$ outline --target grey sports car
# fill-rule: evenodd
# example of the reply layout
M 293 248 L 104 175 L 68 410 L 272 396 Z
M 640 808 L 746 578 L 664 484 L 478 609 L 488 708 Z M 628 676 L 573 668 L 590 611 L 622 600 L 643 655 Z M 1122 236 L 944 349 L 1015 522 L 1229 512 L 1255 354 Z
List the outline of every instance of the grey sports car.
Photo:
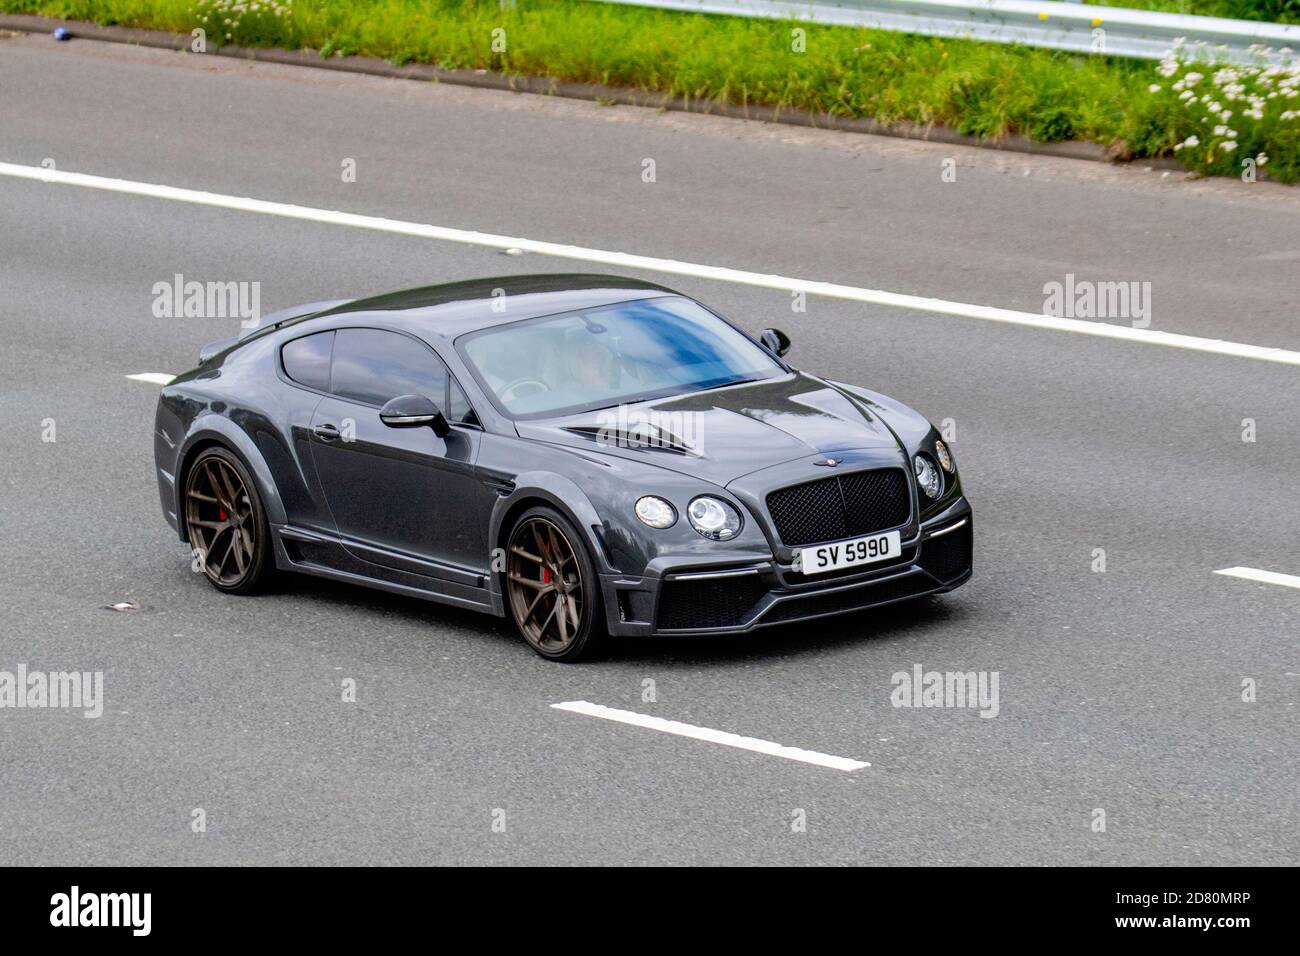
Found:
M 155 456 L 163 511 L 210 582 L 221 591 L 244 594 L 262 587 L 276 570 L 302 572 L 511 617 L 526 642 L 546 658 L 572 662 L 609 635 L 718 634 L 811 619 L 954 589 L 971 577 L 973 522 L 951 451 L 925 417 L 884 395 L 798 371 L 785 362 L 789 338 L 770 328 L 756 340 L 694 300 L 652 283 L 603 275 L 538 275 L 472 280 L 351 301 L 317 302 L 274 314 L 238 338 L 204 347 L 197 367 L 162 388 L 156 417 Z

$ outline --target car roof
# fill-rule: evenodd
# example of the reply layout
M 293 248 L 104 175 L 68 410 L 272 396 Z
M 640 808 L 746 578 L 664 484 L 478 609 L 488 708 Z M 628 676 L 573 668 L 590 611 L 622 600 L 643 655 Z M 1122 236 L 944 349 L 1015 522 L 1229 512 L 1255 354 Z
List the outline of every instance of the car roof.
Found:
M 415 288 L 352 301 L 304 317 L 314 319 L 350 316 L 382 316 L 385 323 L 427 338 L 451 339 L 465 333 L 525 319 L 646 298 L 680 294 L 673 290 L 646 281 L 611 275 L 563 273 L 490 277 Z

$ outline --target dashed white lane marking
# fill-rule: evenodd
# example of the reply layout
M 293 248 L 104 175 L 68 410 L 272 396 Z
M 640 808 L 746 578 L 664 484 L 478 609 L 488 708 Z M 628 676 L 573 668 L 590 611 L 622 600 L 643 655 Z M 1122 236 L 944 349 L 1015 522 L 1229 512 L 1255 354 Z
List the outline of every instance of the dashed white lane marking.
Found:
M 513 249 L 631 269 L 646 270 L 879 305 L 1132 342 L 1300 366 L 1300 352 L 1078 319 L 1065 318 L 784 276 L 479 232 L 126 180 L 0 162 L 0 175 L 290 218 L 501 249 Z
M 571 701 L 551 705 L 552 708 L 618 722 L 653 730 L 838 770 L 851 772 L 871 766 L 866 762 L 786 746 L 773 742 L 604 706 L 583 701 Z
M 1300 589 L 1300 576 L 1291 575 L 1275 572 L 1245 567 L 1232 567 L 1214 571 L 1215 574 Z
M 169 384 L 176 377 L 170 374 L 158 372 L 142 372 L 144 373 L 127 374 L 125 377 L 130 380 L 154 384 L 161 386 Z

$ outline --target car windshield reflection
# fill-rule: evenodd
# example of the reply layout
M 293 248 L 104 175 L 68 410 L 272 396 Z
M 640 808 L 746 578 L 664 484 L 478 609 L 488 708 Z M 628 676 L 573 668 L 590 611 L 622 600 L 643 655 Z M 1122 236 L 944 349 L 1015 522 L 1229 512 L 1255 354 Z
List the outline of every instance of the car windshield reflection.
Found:
M 543 417 L 565 415 L 774 377 L 786 371 L 766 350 L 698 304 L 682 297 L 660 297 L 519 322 L 466 335 L 457 343 L 470 367 L 505 412 L 514 417 Z

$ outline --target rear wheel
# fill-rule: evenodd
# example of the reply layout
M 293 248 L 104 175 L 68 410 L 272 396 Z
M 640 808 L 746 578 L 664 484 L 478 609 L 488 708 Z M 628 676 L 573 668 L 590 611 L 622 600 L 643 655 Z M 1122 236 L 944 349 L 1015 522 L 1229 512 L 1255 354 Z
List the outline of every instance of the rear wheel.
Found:
M 505 592 L 514 622 L 522 637 L 538 654 L 552 660 L 570 662 L 589 656 L 605 635 L 605 614 L 595 568 L 577 530 L 560 513 L 548 507 L 534 507 L 523 514 L 514 525 L 509 540 Z
M 254 482 L 240 460 L 224 448 L 215 447 L 202 452 L 189 471 L 185 483 L 184 516 L 190 543 L 201 570 L 212 585 L 223 592 L 241 594 L 253 593 L 265 584 L 274 566 L 270 553 L 269 526 Z

